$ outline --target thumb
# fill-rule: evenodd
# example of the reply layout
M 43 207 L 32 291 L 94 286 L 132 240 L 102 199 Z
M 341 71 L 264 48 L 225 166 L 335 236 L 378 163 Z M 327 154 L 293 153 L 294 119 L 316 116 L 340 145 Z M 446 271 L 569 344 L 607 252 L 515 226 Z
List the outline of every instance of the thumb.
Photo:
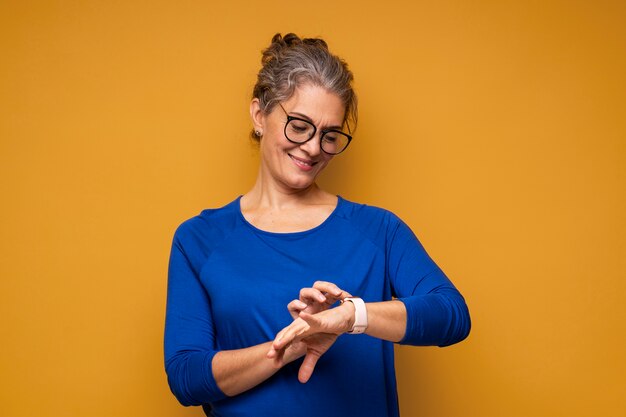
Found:
M 320 357 L 319 353 L 308 351 L 300 367 L 298 375 L 298 380 L 303 384 L 308 382 L 313 373 L 315 367 Z

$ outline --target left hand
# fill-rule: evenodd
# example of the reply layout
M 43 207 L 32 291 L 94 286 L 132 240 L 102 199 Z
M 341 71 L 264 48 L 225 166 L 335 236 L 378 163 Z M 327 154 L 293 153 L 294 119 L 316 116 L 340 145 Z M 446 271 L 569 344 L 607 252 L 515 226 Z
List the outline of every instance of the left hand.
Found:
M 298 318 L 300 313 L 303 312 L 314 314 L 327 309 L 337 301 L 351 296 L 349 293 L 341 289 L 335 284 L 330 282 L 317 280 L 311 288 L 303 288 L 300 290 L 299 299 L 295 299 L 290 302 L 287 307 L 290 314 L 294 320 Z
M 285 350 L 291 346 L 299 348 L 300 343 L 306 346 L 306 354 L 299 371 L 298 378 L 300 382 L 305 383 L 309 380 L 319 359 L 332 345 L 338 336 L 350 330 L 354 322 L 354 307 L 352 303 L 344 303 L 337 307 L 314 314 L 300 312 L 299 317 L 278 333 L 267 355 L 268 358 L 274 359 L 276 366 L 283 366 Z

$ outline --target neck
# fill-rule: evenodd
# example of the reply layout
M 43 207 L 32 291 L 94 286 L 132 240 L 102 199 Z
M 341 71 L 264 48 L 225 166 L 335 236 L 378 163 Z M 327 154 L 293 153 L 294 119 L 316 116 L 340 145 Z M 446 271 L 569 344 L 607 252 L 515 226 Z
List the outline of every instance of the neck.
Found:
M 267 175 L 264 175 L 263 170 L 260 168 L 255 184 L 250 191 L 243 196 L 246 201 L 246 206 L 261 207 L 275 209 L 287 208 L 305 204 L 319 204 L 335 197 L 319 188 L 315 182 L 303 189 L 292 189 L 269 179 Z

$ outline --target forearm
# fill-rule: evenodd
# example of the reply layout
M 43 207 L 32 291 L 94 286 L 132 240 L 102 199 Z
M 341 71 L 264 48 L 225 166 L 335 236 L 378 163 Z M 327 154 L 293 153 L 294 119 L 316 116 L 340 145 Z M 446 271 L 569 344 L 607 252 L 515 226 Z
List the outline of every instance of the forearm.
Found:
M 220 389 L 228 396 L 235 396 L 254 387 L 267 379 L 279 370 L 280 366 L 272 359 L 268 359 L 266 355 L 271 346 L 272 342 L 265 343 L 242 349 L 220 351 L 214 356 L 212 364 L 213 375 Z M 291 348 L 285 352 L 284 363 L 290 362 L 303 355 L 304 352 L 298 352 Z
M 389 301 L 366 303 L 366 307 L 368 319 L 368 326 L 365 333 L 373 337 L 389 341 L 396 342 L 400 341 L 405 335 L 407 319 L 407 311 L 403 302 L 396 300 Z
M 471 321 L 468 308 L 463 297 L 453 287 L 436 293 L 400 298 L 407 308 L 407 325 L 406 334 L 400 343 L 404 344 L 425 346 L 429 345 L 446 346 L 457 343 L 467 337 L 471 328 Z
M 373 337 L 394 342 L 418 345 L 435 345 L 444 346 L 458 342 L 466 337 L 470 330 L 471 324 L 467 307 L 462 297 L 455 291 L 455 296 L 438 294 L 432 294 L 411 299 L 366 303 L 368 326 L 365 333 Z M 344 303 L 350 310 L 350 320 L 348 325 L 350 329 L 354 322 L 354 308 L 351 303 Z M 413 321 L 408 325 L 408 314 L 405 302 L 409 302 L 412 313 Z

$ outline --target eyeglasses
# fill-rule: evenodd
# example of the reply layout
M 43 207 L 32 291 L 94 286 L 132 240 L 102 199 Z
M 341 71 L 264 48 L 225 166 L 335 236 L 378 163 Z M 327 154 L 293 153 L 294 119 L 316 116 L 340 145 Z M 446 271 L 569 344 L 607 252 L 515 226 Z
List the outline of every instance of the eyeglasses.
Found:
M 309 121 L 289 115 L 282 105 L 278 103 L 281 108 L 287 117 L 287 122 L 284 129 L 284 135 L 290 142 L 298 144 L 306 143 L 314 137 L 317 131 L 317 127 Z M 352 136 L 336 129 L 329 129 L 325 130 L 321 130 L 320 145 L 322 151 L 331 155 L 336 155 L 344 151 L 352 140 Z

